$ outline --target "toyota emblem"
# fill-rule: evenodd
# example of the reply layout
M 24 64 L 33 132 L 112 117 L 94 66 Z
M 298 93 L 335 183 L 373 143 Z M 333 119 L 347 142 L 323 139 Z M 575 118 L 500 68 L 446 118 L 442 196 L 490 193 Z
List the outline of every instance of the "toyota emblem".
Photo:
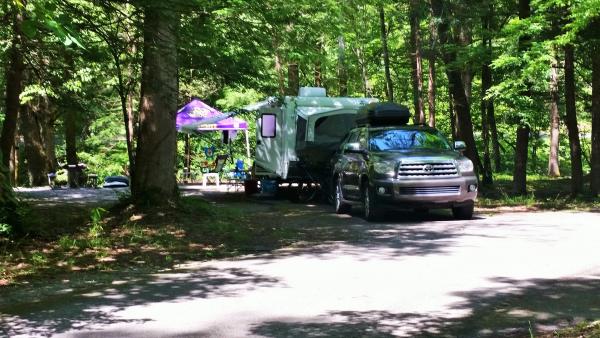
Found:
M 434 167 L 433 169 L 433 165 L 429 164 L 426 164 L 423 169 L 424 171 L 428 172 L 433 171 Z

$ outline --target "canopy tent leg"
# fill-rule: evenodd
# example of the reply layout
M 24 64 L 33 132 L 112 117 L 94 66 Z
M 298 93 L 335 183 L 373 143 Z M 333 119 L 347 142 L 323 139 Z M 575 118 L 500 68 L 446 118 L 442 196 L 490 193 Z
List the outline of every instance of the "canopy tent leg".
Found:
M 247 157 L 250 158 L 250 149 L 249 140 L 248 131 L 246 128 L 244 131 L 245 136 L 246 150 Z

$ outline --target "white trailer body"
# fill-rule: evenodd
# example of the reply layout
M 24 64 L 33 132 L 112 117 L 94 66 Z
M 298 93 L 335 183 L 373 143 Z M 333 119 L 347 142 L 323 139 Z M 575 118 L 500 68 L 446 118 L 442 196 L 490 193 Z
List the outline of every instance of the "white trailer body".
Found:
M 377 99 L 367 98 L 326 97 L 324 88 L 300 88 L 300 95 L 296 97 L 288 96 L 279 101 L 272 99 L 251 107 L 259 112 L 257 119 L 257 138 L 255 160 L 255 176 L 283 180 L 302 180 L 302 171 L 295 170 L 300 160 L 299 155 L 300 150 L 308 146 L 315 148 L 332 146 L 340 143 L 343 137 L 354 125 L 354 118 L 359 108 L 369 103 L 378 101 Z

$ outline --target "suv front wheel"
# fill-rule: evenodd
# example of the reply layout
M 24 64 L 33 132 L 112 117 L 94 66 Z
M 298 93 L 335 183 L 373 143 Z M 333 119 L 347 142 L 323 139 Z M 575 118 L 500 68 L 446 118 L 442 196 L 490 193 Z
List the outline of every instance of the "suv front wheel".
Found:
M 378 220 L 381 218 L 382 212 L 380 208 L 376 204 L 376 198 L 374 192 L 374 190 L 370 187 L 368 183 L 363 187 L 363 204 L 364 216 L 365 220 L 369 221 L 369 222 Z
M 339 176 L 336 181 L 334 200 L 335 206 L 335 211 L 337 214 L 341 214 L 349 212 L 351 207 L 350 205 L 343 202 L 342 182 L 342 178 L 343 177 Z
M 457 207 L 453 207 L 452 210 L 453 215 L 456 219 L 467 220 L 472 219 L 473 214 L 474 210 L 474 204 L 469 205 Z

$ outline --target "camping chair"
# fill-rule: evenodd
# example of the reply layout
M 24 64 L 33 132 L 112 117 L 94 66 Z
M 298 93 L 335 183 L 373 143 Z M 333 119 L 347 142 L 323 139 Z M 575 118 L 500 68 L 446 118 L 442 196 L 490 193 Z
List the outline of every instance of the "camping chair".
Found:
M 228 155 L 217 155 L 215 162 L 214 168 L 208 173 L 204 173 L 202 178 L 203 186 L 205 187 L 209 178 L 213 178 L 215 182 L 217 187 L 220 185 L 220 176 L 224 166 L 228 157 Z
M 247 174 L 244 168 L 244 162 L 240 159 L 238 159 L 235 164 L 235 168 L 228 173 L 228 183 L 227 188 L 228 192 L 232 187 L 237 191 L 238 188 L 243 186 L 243 182 L 246 180 Z

